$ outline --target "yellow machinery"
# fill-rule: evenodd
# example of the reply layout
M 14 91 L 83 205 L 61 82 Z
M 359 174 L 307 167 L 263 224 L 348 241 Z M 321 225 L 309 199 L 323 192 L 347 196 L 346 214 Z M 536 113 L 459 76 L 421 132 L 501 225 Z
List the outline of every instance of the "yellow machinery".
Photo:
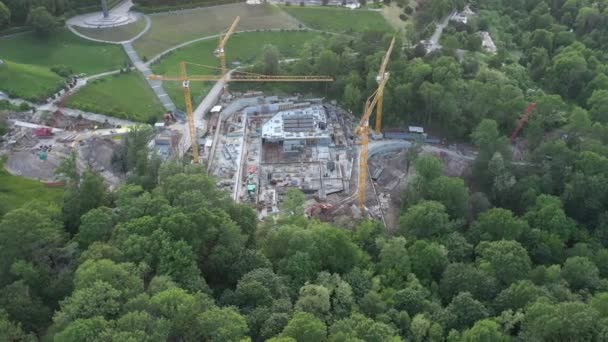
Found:
M 198 149 L 196 127 L 194 120 L 194 112 L 191 98 L 191 94 L 189 85 L 191 81 L 199 82 L 216 81 L 224 79 L 225 82 L 329 82 L 333 81 L 333 77 L 321 76 L 272 76 L 243 72 L 238 72 L 238 75 L 205 75 L 187 76 L 187 64 L 198 65 L 193 63 L 181 62 L 181 77 L 170 77 L 155 75 L 151 75 L 147 78 L 151 80 L 168 81 L 177 81 L 182 82 L 187 113 L 190 136 L 192 147 L 192 151 L 193 163 L 200 164 L 200 155 Z
M 226 75 L 227 71 L 226 63 L 225 46 L 229 39 L 235 31 L 236 27 L 240 20 L 240 16 L 237 16 L 229 29 L 225 34 L 219 36 L 219 42 L 218 46 L 215 51 L 215 55 L 220 59 L 221 73 L 222 75 Z
M 333 81 L 333 77 L 321 76 L 271 76 L 238 71 L 236 75 L 228 75 L 226 64 L 225 46 L 229 39 L 233 34 L 241 18 L 237 16 L 231 26 L 226 33 L 220 36 L 220 40 L 217 48 L 214 53 L 220 60 L 220 75 L 200 75 L 189 77 L 187 73 L 187 64 L 197 65 L 193 63 L 181 62 L 181 73 L 180 77 L 168 77 L 156 75 L 151 75 L 147 78 L 151 80 L 168 81 L 177 81 L 182 82 L 187 113 L 190 136 L 192 147 L 193 164 L 200 164 L 200 156 L 198 148 L 196 128 L 194 120 L 194 113 L 189 85 L 191 81 L 198 81 L 202 82 L 211 81 L 218 81 L 223 79 L 226 83 L 231 82 L 329 82 Z M 198 65 L 212 69 L 218 68 L 203 65 Z M 225 85 L 224 90 L 227 90 Z
M 378 74 L 376 79 L 379 84 L 386 79 L 387 81 L 390 76 L 386 69 L 389 59 L 395 43 L 395 38 L 393 37 L 390 44 L 389 49 L 384 57 L 383 63 L 382 63 Z M 383 107 L 383 101 L 384 87 L 379 86 L 378 91 L 378 99 L 376 116 L 375 133 L 379 135 L 381 132 L 382 121 Z
M 374 108 L 377 104 L 380 111 L 383 92 L 388 79 L 388 74 L 386 70 L 394 45 L 395 39 L 393 38 L 381 64 L 379 78 L 378 76 L 379 85 L 376 91 L 367 99 L 364 110 L 364 113 L 356 130 L 355 133 L 360 136 L 361 150 L 359 161 L 359 177 L 358 200 L 358 205 L 361 209 L 365 206 L 366 196 L 367 175 L 368 167 L 367 163 L 368 155 L 368 149 L 370 128 L 369 127 L 369 120 Z M 377 118 L 376 123 L 376 130 L 379 131 L 379 125 L 382 121 Z M 381 116 L 381 112 L 377 115 Z

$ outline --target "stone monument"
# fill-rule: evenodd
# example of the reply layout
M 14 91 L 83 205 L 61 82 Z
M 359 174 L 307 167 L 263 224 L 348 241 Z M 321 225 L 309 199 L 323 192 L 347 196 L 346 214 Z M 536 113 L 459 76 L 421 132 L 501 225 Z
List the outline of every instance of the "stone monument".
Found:
M 107 19 L 108 17 L 109 19 L 109 12 L 107 4 L 107 0 L 101 0 L 102 7 L 103 17 Z
M 101 7 L 102 11 L 92 14 L 81 16 L 82 20 L 69 20 L 68 24 L 82 27 L 95 28 L 103 28 L 114 27 L 128 24 L 136 21 L 138 17 L 129 11 L 129 9 L 124 7 L 129 5 L 124 2 L 116 6 L 116 7 L 112 12 L 109 10 L 107 0 L 101 0 Z

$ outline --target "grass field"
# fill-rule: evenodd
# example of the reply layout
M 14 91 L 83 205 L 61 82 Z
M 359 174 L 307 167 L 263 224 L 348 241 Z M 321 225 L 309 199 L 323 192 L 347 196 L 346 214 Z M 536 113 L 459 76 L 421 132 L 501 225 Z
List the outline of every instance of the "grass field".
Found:
M 16 63 L 5 60 L 0 67 L 0 90 L 12 97 L 16 97 L 39 103 L 57 91 L 65 84 L 65 80 L 45 67 Z
M 403 14 L 403 9 L 398 6 L 394 2 L 389 5 L 382 6 L 382 10 L 381 12 L 386 21 L 396 30 L 406 30 L 406 21 L 403 21 L 399 16 Z M 406 16 L 410 21 L 412 20 L 411 16 Z
M 50 67 L 57 65 L 66 65 L 71 67 L 75 73 L 81 73 L 94 74 L 118 69 L 125 64 L 127 58 L 121 47 L 117 45 L 92 42 L 78 37 L 67 29 L 63 29 L 48 39 L 39 39 L 31 33 L 22 34 L 0 39 L 0 59 L 7 59 L 18 63 L 38 65 Z
M 63 188 L 46 188 L 41 182 L 17 176 L 13 176 L 4 169 L 4 161 L 0 159 L 0 214 L 4 211 L 15 209 L 20 207 L 26 203 L 33 200 L 37 200 L 45 202 L 50 202 L 61 203 L 63 192 Z
M 220 33 L 228 29 L 236 16 L 240 16 L 241 20 L 237 28 L 238 31 L 249 30 L 277 28 L 293 29 L 298 27 L 297 22 L 278 8 L 272 5 L 249 6 L 243 3 L 231 4 L 169 13 L 151 14 L 152 26 L 150 30 L 134 43 L 135 48 L 141 56 L 149 59 L 162 52 L 176 45 L 195 39 Z
M 296 57 L 305 43 L 323 35 L 313 32 L 297 31 L 295 32 L 254 32 L 237 34 L 231 38 L 226 47 L 227 63 L 238 61 L 242 64 L 253 64 L 261 54 L 265 44 L 273 44 L 278 48 L 282 57 Z M 198 42 L 177 50 L 152 67 L 152 71 L 157 74 L 175 76 L 179 74 L 179 63 L 183 61 L 212 66 L 219 67 L 218 59 L 213 54 L 217 42 L 212 40 Z M 166 82 L 164 88 L 178 107 L 184 109 L 184 103 L 182 90 L 180 82 Z M 207 83 L 191 82 L 191 88 L 195 103 L 199 103 L 202 97 L 213 83 Z M 193 75 L 210 74 L 216 73 L 212 70 L 195 66 L 189 66 L 189 73 Z
M 85 28 L 76 26 L 72 27 L 78 32 L 84 35 L 95 39 L 114 42 L 122 42 L 134 38 L 138 34 L 143 31 L 146 25 L 146 21 L 141 18 L 133 23 L 121 26 L 109 28 Z
M 281 8 L 294 17 L 310 27 L 315 29 L 338 33 L 360 32 L 368 30 L 383 31 L 391 31 L 392 27 L 384 18 L 380 12 L 367 10 L 354 10 L 330 7 L 314 7 L 308 6 L 304 7 L 294 6 L 282 6 Z
M 136 72 L 132 72 L 125 74 L 118 74 L 106 77 L 93 81 L 68 99 L 66 106 L 72 108 L 80 109 L 85 111 L 89 111 L 140 122 L 154 122 L 161 117 L 164 111 L 162 105 L 158 100 L 141 75 Z

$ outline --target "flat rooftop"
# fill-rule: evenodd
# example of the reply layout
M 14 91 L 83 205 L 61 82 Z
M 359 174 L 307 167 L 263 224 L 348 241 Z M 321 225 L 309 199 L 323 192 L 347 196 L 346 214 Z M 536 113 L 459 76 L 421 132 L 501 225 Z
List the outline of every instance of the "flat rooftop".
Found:
M 262 132 L 262 137 L 266 139 L 273 140 L 305 139 L 326 138 L 331 134 L 327 128 L 327 117 L 323 106 L 312 106 L 306 108 L 279 112 L 263 125 Z

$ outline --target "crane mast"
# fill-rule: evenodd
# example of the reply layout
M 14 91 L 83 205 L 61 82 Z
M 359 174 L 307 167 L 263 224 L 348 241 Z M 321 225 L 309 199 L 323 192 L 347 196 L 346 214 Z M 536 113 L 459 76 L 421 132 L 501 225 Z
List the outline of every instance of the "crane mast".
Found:
M 358 205 L 360 208 L 364 208 L 366 197 L 367 173 L 367 163 L 368 153 L 369 135 L 370 131 L 369 126 L 369 119 L 378 100 L 378 93 L 376 90 L 367 100 L 364 109 L 364 114 L 357 129 L 356 129 L 355 133 L 361 137 L 361 151 L 359 159 L 359 184 L 357 197 L 358 199 Z
M 384 80 L 388 80 L 390 74 L 386 70 L 395 42 L 395 37 L 393 37 L 390 44 L 389 48 L 386 53 L 384 57 L 378 74 L 376 79 L 379 84 Z M 383 103 L 384 87 L 379 87 L 378 95 L 379 99 L 378 99 L 376 116 L 375 133 L 379 135 L 381 132 L 382 123 L 383 107 Z
M 237 26 L 240 21 L 240 16 L 237 16 L 228 30 L 225 34 L 219 36 L 219 42 L 218 46 L 215 51 L 215 55 L 220 59 L 221 73 L 222 76 L 226 75 L 227 71 L 226 61 L 225 46 L 232 35 L 235 31 Z
M 224 79 L 224 75 L 202 75 L 189 77 L 187 73 L 187 62 L 181 62 L 181 73 L 180 77 L 172 77 L 156 75 L 151 75 L 147 78 L 151 80 L 166 81 L 173 81 L 182 82 L 183 89 L 190 135 L 190 139 L 192 147 L 192 158 L 194 164 L 200 164 L 200 157 L 197 140 L 197 131 L 194 119 L 194 112 L 191 97 L 190 82 L 195 81 L 195 82 L 218 81 Z M 244 73 L 243 75 L 232 76 L 226 75 L 225 82 L 231 82 L 235 81 L 244 82 L 329 82 L 333 81 L 333 77 L 321 76 L 273 76 L 250 73 Z
M 523 128 L 525 124 L 529 119 L 532 113 L 536 108 L 537 107 L 537 103 L 533 103 L 529 104 L 523 116 L 518 121 L 517 125 L 511 136 L 510 141 L 511 139 L 511 143 L 515 143 L 517 137 Z
M 182 82 L 184 94 L 191 145 L 192 145 L 192 159 L 194 164 L 199 164 L 201 160 L 197 140 L 197 131 L 195 122 L 193 106 L 191 97 L 190 82 L 194 81 L 196 82 L 217 81 L 224 80 L 226 84 L 232 82 L 328 82 L 333 81 L 333 78 L 325 76 L 271 76 L 239 71 L 236 75 L 231 75 L 227 72 L 225 47 L 229 39 L 233 35 L 240 20 L 240 16 L 237 16 L 230 27 L 225 34 L 221 34 L 219 38 L 219 44 L 215 51 L 215 55 L 220 59 L 220 75 L 204 75 L 188 76 L 187 71 L 187 65 L 195 63 L 180 62 L 181 73 L 179 77 L 172 77 L 156 75 L 150 75 L 147 79 L 162 81 L 173 81 Z M 198 65 L 216 70 L 219 68 L 202 65 Z M 225 84 L 224 91 L 228 91 Z
M 364 109 L 364 112 L 359 124 L 355 132 L 361 139 L 361 151 L 359 159 L 359 184 L 357 197 L 358 199 L 358 205 L 362 210 L 365 205 L 366 199 L 366 191 L 368 166 L 367 162 L 368 156 L 369 135 L 370 131 L 369 122 L 370 117 L 375 107 L 379 108 L 380 110 L 376 118 L 376 132 L 380 132 L 381 116 L 381 108 L 380 104 L 383 99 L 383 94 L 385 86 L 388 81 L 388 73 L 386 72 L 386 68 L 395 43 L 395 39 L 394 36 L 384 57 L 381 65 L 378 79 L 379 85 L 375 92 L 367 99 Z
M 181 62 L 181 77 L 182 85 L 184 92 L 184 96 L 187 113 L 187 117 L 189 129 L 192 148 L 192 156 L 194 164 L 199 164 L 200 160 L 200 155 L 198 149 L 197 137 L 196 128 L 194 120 L 194 114 L 192 102 L 191 97 L 191 93 L 189 85 L 190 81 L 187 74 L 187 67 L 186 62 Z

